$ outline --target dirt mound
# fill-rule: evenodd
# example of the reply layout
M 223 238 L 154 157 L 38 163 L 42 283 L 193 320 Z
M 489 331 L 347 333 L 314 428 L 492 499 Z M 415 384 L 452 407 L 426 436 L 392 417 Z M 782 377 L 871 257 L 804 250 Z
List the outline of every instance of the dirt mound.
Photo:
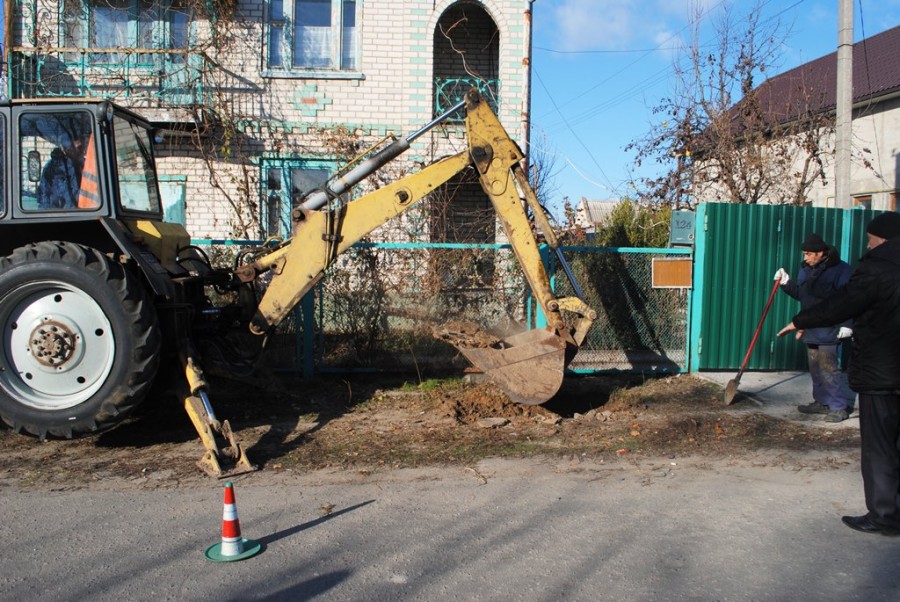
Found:
M 720 387 L 712 383 L 682 375 L 673 375 L 664 377 L 647 379 L 642 382 L 627 381 L 613 382 L 603 409 L 611 411 L 646 410 L 656 410 L 674 412 L 678 410 L 719 409 Z
M 497 388 L 487 384 L 479 384 L 452 388 L 445 388 L 432 392 L 442 412 L 462 424 L 473 424 L 486 419 L 502 418 L 507 419 L 526 418 L 559 419 L 557 414 L 541 406 L 533 406 L 517 404 Z

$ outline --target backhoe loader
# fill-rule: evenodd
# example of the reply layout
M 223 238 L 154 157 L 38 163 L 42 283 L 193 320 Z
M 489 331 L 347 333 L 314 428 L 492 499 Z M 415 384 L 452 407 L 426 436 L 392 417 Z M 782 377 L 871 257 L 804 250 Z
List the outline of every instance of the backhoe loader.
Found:
M 597 315 L 585 302 L 558 248 L 554 233 L 522 169 L 523 155 L 484 100 L 473 90 L 455 107 L 411 135 L 372 151 L 298 202 L 292 214 L 293 232 L 287 240 L 254 250 L 249 259 L 228 269 L 213 268 L 182 226 L 163 221 L 153 150 L 154 128 L 140 116 L 107 100 L 12 100 L 0 105 L 3 194 L 0 248 L 0 418 L 15 431 L 43 438 L 88 436 L 115 426 L 144 399 L 166 362 L 177 362 L 183 377 L 173 384 L 206 449 L 199 465 L 216 477 L 255 469 L 226 421 L 215 417 L 201 363 L 212 360 L 203 353 L 226 340 L 235 328 L 248 328 L 262 342 L 324 275 L 339 255 L 375 229 L 404 212 L 462 171 L 473 168 L 491 201 L 548 326 L 504 339 L 473 337 L 471 327 L 439 332 L 514 400 L 526 404 L 544 403 L 559 390 L 564 372 Z M 347 203 L 339 200 L 366 178 L 407 150 L 415 139 L 464 109 L 468 149 Z M 577 296 L 556 298 L 541 260 L 534 228 L 540 231 L 561 262 Z M 224 304 L 214 305 L 209 289 L 231 292 Z M 261 297 L 256 292 L 261 275 L 271 278 Z M 249 352 L 240 354 L 245 365 L 254 357 Z

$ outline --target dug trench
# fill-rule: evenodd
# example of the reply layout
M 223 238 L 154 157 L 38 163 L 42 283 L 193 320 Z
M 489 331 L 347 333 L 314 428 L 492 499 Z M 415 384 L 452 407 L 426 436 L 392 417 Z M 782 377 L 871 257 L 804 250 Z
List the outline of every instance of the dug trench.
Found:
M 253 479 L 277 474 L 282 478 L 319 469 L 374 471 L 414 467 L 453 465 L 471 466 L 488 457 L 524 457 L 545 455 L 600 462 L 625 462 L 645 458 L 707 457 L 718 461 L 750 457 L 777 465 L 813 449 L 831 459 L 811 468 L 827 469 L 830 462 L 853 462 L 859 443 L 858 429 L 824 429 L 764 415 L 742 398 L 724 407 L 722 387 L 688 374 L 645 379 L 593 376 L 568 378 L 555 398 L 540 406 L 516 405 L 492 385 L 450 380 L 415 383 L 383 378 L 318 378 L 311 382 L 281 376 L 262 383 L 213 379 L 210 394 L 220 418 L 228 418 L 238 439 L 260 470 Z M 211 480 L 195 465 L 203 450 L 189 419 L 173 398 L 158 391 L 142 405 L 138 413 L 116 428 L 94 437 L 70 441 L 41 441 L 0 429 L 0 488 L 63 490 L 96 487 L 172 487 L 205 484 Z

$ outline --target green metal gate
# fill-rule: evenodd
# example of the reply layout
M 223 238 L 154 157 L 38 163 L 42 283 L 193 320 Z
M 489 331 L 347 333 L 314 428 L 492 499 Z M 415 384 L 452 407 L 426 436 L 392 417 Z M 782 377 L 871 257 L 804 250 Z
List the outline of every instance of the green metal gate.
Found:
M 877 212 L 861 209 L 838 209 L 776 205 L 745 205 L 707 202 L 697 208 L 693 299 L 691 321 L 691 371 L 739 369 L 774 283 L 772 275 L 781 266 L 794 275 L 801 263 L 800 244 L 809 233 L 817 233 L 839 250 L 841 258 L 854 266 L 865 250 L 866 242 L 865 226 Z M 776 334 L 799 310 L 799 303 L 780 291 L 776 296 L 748 365 L 748 369 L 763 370 L 806 369 L 806 349 L 792 337 L 777 338 Z

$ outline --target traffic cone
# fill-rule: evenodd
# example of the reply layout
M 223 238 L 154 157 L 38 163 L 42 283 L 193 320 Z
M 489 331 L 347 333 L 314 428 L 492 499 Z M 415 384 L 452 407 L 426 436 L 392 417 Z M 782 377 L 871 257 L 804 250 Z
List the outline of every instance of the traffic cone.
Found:
M 231 482 L 226 482 L 225 486 L 222 537 L 221 542 L 208 547 L 205 552 L 206 558 L 212 561 L 223 562 L 240 560 L 248 558 L 260 552 L 262 547 L 261 543 L 242 537 L 237 511 L 233 486 Z

